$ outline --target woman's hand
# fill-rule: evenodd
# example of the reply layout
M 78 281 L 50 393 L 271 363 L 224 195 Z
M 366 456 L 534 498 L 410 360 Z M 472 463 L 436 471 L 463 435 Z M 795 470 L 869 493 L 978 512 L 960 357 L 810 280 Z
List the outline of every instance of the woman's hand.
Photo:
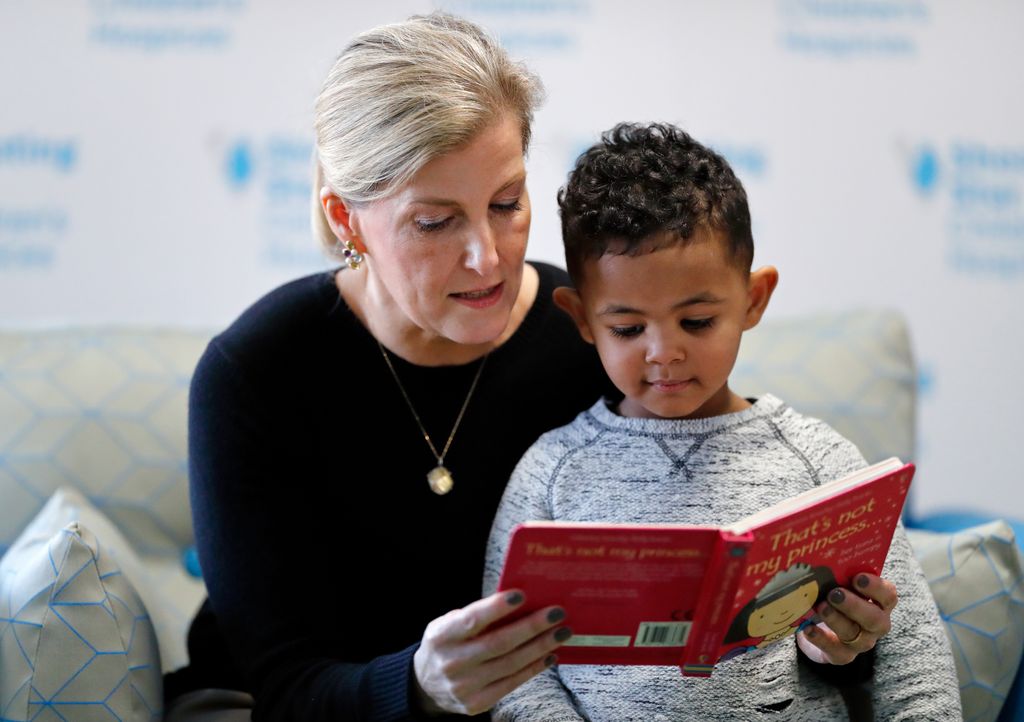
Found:
M 848 664 L 859 654 L 872 649 L 880 638 L 889 632 L 891 627 L 890 616 L 898 601 L 897 590 L 893 584 L 877 576 L 865 573 L 856 575 L 853 581 L 856 592 L 838 587 L 829 592 L 826 600 L 819 605 L 816 611 L 822 623 L 808 628 L 798 636 L 797 641 L 800 648 L 809 658 L 817 662 L 841 665 Z
M 559 606 L 542 609 L 514 622 L 491 629 L 491 625 L 514 612 L 526 600 L 520 591 L 503 591 L 433 620 L 426 628 L 421 644 L 413 659 L 415 676 L 419 686 L 421 707 L 427 712 L 475 715 L 488 710 L 502 697 L 556 661 L 553 650 L 572 635 L 567 627 L 554 628 L 566 616 Z

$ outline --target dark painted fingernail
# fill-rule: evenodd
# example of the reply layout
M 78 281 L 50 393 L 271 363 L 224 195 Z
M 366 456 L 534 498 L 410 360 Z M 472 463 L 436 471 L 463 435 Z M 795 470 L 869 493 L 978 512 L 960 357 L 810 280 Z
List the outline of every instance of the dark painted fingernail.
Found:
M 554 665 L 557 660 L 557 656 L 552 654 L 545 658 L 544 663 L 546 667 L 550 667 Z
M 547 617 L 547 621 L 552 624 L 559 622 L 565 618 L 565 610 L 556 607 L 549 611 Z
M 572 635 L 572 630 L 567 627 L 561 627 L 554 633 L 554 637 L 557 642 L 564 642 L 569 639 Z
M 845 597 L 843 590 L 839 588 L 835 588 L 829 592 L 828 598 L 831 603 L 836 604 L 840 604 L 844 601 Z
M 860 575 L 856 578 L 855 582 L 857 587 L 864 589 L 868 586 L 870 582 L 869 578 L 865 575 Z
M 516 606 L 520 604 L 524 601 L 524 595 L 520 592 L 514 591 L 507 594 L 505 599 L 506 603 L 510 606 Z

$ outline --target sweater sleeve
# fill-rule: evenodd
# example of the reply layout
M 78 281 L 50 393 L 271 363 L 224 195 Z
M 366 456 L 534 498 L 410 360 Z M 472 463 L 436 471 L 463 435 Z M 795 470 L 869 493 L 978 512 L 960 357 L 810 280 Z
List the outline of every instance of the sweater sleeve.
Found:
M 553 516 L 548 499 L 548 489 L 560 456 L 558 445 L 552 441 L 557 431 L 541 437 L 527 452 L 517 466 L 505 491 L 493 523 L 487 547 L 483 590 L 485 595 L 493 593 L 497 587 L 510 536 L 517 523 L 534 520 L 552 520 Z M 578 722 L 585 719 L 577 710 L 555 667 L 543 671 L 500 700 L 492 711 L 494 722 Z
M 883 577 L 895 584 L 899 594 L 899 601 L 891 616 L 892 630 L 878 642 L 873 691 L 875 712 L 879 719 L 894 720 L 928 719 L 929 720 L 962 720 L 958 681 L 951 647 L 927 582 L 915 558 L 901 523 L 897 528 L 883 571 Z
M 204 354 L 193 377 L 189 405 L 189 443 L 190 489 L 197 545 L 212 608 L 233 659 L 239 664 L 256 699 L 254 717 L 264 720 L 366 720 L 400 722 L 419 718 L 414 706 L 412 660 L 415 646 L 366 660 L 342 661 L 323 643 L 316 619 L 322 612 L 345 615 L 346 599 L 332 600 L 330 610 L 318 609 L 327 602 L 316 598 L 316 589 L 303 589 L 301 580 L 318 578 L 309 539 L 303 533 L 303 507 L 292 484 L 304 473 L 301 451 L 287 447 L 280 430 L 288 420 L 277 418 L 247 384 L 243 375 L 214 341 Z M 339 558 L 330 573 L 344 575 L 344 560 Z
M 872 690 L 874 710 L 878 719 L 893 720 L 927 719 L 932 720 L 960 720 L 961 716 L 957 677 L 951 648 L 928 584 L 914 556 L 902 524 L 898 524 L 881 576 L 896 585 L 899 601 L 891 616 L 891 631 L 877 643 Z M 822 482 L 831 481 L 864 467 L 867 463 L 854 444 L 826 426 L 820 425 L 830 433 L 821 435 L 823 443 L 811 456 Z

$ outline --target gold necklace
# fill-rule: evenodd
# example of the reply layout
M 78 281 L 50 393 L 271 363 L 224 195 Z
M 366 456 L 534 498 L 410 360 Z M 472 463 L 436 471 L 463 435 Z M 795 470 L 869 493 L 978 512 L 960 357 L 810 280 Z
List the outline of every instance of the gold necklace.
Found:
M 443 450 L 439 454 L 433 443 L 401 382 L 389 356 L 383 345 L 378 340 L 378 346 L 387 365 L 426 442 L 437 461 L 437 466 L 426 475 L 430 488 L 435 494 L 442 495 L 449 493 L 453 489 L 454 482 L 452 474 L 443 464 L 444 458 L 450 447 L 479 380 L 485 363 L 487 359 L 487 354 L 482 358 L 468 393 L 463 403 Z

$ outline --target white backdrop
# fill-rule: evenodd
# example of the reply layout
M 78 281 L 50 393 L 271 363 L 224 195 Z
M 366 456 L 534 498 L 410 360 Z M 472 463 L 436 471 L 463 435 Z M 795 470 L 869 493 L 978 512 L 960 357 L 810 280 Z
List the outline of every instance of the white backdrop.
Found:
M 778 265 L 783 279 L 770 312 L 779 316 L 860 306 L 900 308 L 909 318 L 922 375 L 915 513 L 966 507 L 1024 518 L 1022 475 L 1013 452 L 1020 392 L 1016 376 L 1024 364 L 1024 107 L 1020 42 L 1024 5 L 1013 0 L 724 0 L 720 2 L 590 0 L 310 1 L 233 0 L 0 0 L 0 325 L 97 323 L 223 326 L 258 296 L 284 280 L 326 266 L 308 230 L 311 108 L 323 77 L 343 43 L 357 31 L 440 6 L 481 22 L 545 79 L 549 99 L 538 117 L 528 171 L 535 213 L 530 256 L 562 263 L 554 195 L 577 153 L 620 119 L 675 121 L 729 157 L 751 197 L 758 262 Z

